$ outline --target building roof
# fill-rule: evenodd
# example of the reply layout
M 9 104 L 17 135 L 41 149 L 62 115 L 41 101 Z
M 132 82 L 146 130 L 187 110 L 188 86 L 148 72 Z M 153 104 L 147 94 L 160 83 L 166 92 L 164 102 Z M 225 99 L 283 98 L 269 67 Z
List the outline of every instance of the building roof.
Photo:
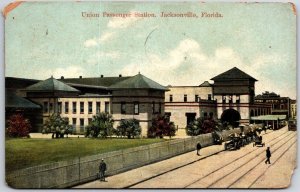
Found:
M 236 67 L 235 67 L 231 69 L 212 78 L 211 80 L 242 80 L 249 79 L 254 81 L 258 81 L 256 79 L 247 74 Z
M 208 81 L 204 81 L 203 83 L 198 86 L 200 87 L 211 87 L 212 86 Z
M 131 77 L 91 77 L 89 78 L 75 78 L 61 79 L 59 80 L 71 86 L 73 85 L 77 86 L 82 85 L 88 87 L 90 86 L 98 88 L 106 88 L 112 85 L 127 79 Z
M 164 91 L 169 90 L 164 86 L 163 86 L 152 80 L 139 73 L 140 74 L 138 74 L 123 81 L 117 83 L 110 86 L 109 89 L 113 90 L 120 89 L 147 89 L 164 90 Z
M 40 106 L 22 97 L 18 96 L 14 93 L 10 91 L 6 90 L 5 95 L 5 107 L 8 108 L 18 108 L 27 109 L 25 108 L 32 109 L 36 109 L 41 108 Z
M 52 77 L 42 81 L 41 81 L 26 88 L 25 90 L 28 91 L 50 92 L 55 91 L 72 92 L 78 92 L 80 91 L 64 83 L 57 80 Z

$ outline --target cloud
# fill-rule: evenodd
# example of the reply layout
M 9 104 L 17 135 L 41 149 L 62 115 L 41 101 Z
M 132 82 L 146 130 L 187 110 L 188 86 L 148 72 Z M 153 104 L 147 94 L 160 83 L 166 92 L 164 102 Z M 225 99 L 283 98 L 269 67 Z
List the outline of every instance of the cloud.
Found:
M 99 43 L 103 43 L 113 38 L 115 34 L 115 32 L 106 32 L 104 33 L 100 36 L 100 37 L 98 41 Z
M 256 84 L 256 93 L 260 93 L 266 90 L 280 92 L 284 89 L 279 88 L 278 83 L 274 74 L 279 73 L 283 70 L 279 67 L 285 58 L 275 53 L 267 55 L 263 54 L 258 55 L 247 63 L 245 63 L 242 57 L 240 57 L 238 53 L 229 47 L 220 47 L 216 49 L 213 55 L 208 55 L 203 52 L 199 43 L 193 39 L 184 39 L 179 42 L 175 48 L 171 50 L 164 57 L 154 53 L 148 53 L 143 61 L 137 60 L 125 66 L 121 71 L 122 75 L 136 75 L 139 71 L 143 74 L 163 85 L 198 85 L 234 67 L 236 67 L 253 77 L 259 80 Z M 284 91 L 295 92 L 296 88 L 295 85 L 286 85 Z M 295 95 L 295 93 L 288 93 L 287 95 Z M 285 83 L 290 81 L 283 80 Z
M 77 66 L 70 66 L 68 67 L 62 68 L 58 68 L 54 69 L 52 73 L 54 78 L 61 78 L 59 77 L 64 76 L 65 78 L 78 77 L 83 75 L 87 75 L 88 74 L 86 70 L 84 68 Z
M 102 44 L 108 41 L 109 40 L 113 39 L 114 35 L 115 37 L 115 32 L 104 32 L 99 38 L 95 38 L 89 39 L 84 42 L 84 47 L 88 47 L 86 48 L 98 46 L 100 44 Z
M 120 52 L 116 51 L 107 52 L 101 51 L 100 51 L 96 53 L 91 56 L 90 57 L 87 61 L 87 63 L 93 65 L 98 64 L 98 63 L 100 60 L 115 59 L 119 58 L 121 56 Z
M 96 46 L 98 45 L 97 39 L 95 38 L 87 40 L 84 42 L 84 47 L 88 47 L 86 48 Z
M 117 29 L 127 28 L 128 27 L 132 25 L 139 20 L 143 19 L 143 17 L 136 17 L 132 16 L 130 17 L 124 17 L 126 18 L 120 17 L 115 17 L 109 20 L 108 24 L 107 25 L 108 28 Z M 134 15 L 134 11 L 130 11 L 131 15 Z

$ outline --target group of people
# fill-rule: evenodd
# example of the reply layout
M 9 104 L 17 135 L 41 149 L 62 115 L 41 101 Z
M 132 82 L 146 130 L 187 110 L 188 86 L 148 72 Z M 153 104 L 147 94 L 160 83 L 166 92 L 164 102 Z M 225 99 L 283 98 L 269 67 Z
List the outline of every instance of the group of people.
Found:
M 265 164 L 269 163 L 270 164 L 271 164 L 270 160 L 271 156 L 271 153 L 269 145 L 266 150 L 266 159 Z M 200 151 L 202 147 L 200 143 L 197 143 L 196 148 L 197 155 L 200 156 Z

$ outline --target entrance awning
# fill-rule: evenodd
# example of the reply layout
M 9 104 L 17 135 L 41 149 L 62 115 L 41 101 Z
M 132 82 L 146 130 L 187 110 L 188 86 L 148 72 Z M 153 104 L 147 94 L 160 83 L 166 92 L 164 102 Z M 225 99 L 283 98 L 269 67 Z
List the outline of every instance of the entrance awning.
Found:
M 271 121 L 280 120 L 284 120 L 286 119 L 286 115 L 264 115 L 262 116 L 258 116 L 252 117 L 249 119 L 254 120 L 260 120 Z

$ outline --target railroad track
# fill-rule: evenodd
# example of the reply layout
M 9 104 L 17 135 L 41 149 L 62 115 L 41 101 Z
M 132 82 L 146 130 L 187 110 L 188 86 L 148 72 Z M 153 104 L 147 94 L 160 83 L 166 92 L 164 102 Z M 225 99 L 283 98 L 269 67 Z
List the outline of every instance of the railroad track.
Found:
M 253 154 L 262 148 L 252 147 L 247 154 L 242 155 L 231 161 L 221 167 L 216 169 L 197 179 L 182 187 L 185 188 L 189 188 L 189 187 L 205 178 L 208 178 L 213 174 L 219 171 L 225 167 L 234 164 L 241 159 Z M 170 173 L 174 171 L 187 166 L 192 165 L 200 161 L 209 157 L 214 156 L 221 153 L 222 152 L 224 152 L 224 150 L 214 154 L 206 156 L 206 157 L 200 159 L 181 166 L 175 168 L 164 172 L 146 179 L 142 180 L 138 182 L 125 187 L 125 188 L 129 188 L 134 187 L 139 184 L 156 178 L 165 174 Z M 271 146 L 269 147 L 273 147 L 277 144 L 283 140 L 287 138 L 292 138 L 294 132 L 282 131 L 282 133 L 274 138 L 265 140 L 265 143 L 267 143 Z M 207 187 L 209 187 L 213 186 L 213 185 L 218 181 L 214 182 Z M 259 154 L 265 153 L 264 149 L 261 153 L 260 151 Z M 229 175 L 232 173 L 228 173 L 225 175 Z M 274 152 L 273 148 L 271 148 L 273 152 Z M 231 152 L 229 151 L 225 151 L 229 153 Z M 234 184 L 236 183 L 232 183 L 232 185 Z M 250 158 L 253 159 L 255 158 Z

